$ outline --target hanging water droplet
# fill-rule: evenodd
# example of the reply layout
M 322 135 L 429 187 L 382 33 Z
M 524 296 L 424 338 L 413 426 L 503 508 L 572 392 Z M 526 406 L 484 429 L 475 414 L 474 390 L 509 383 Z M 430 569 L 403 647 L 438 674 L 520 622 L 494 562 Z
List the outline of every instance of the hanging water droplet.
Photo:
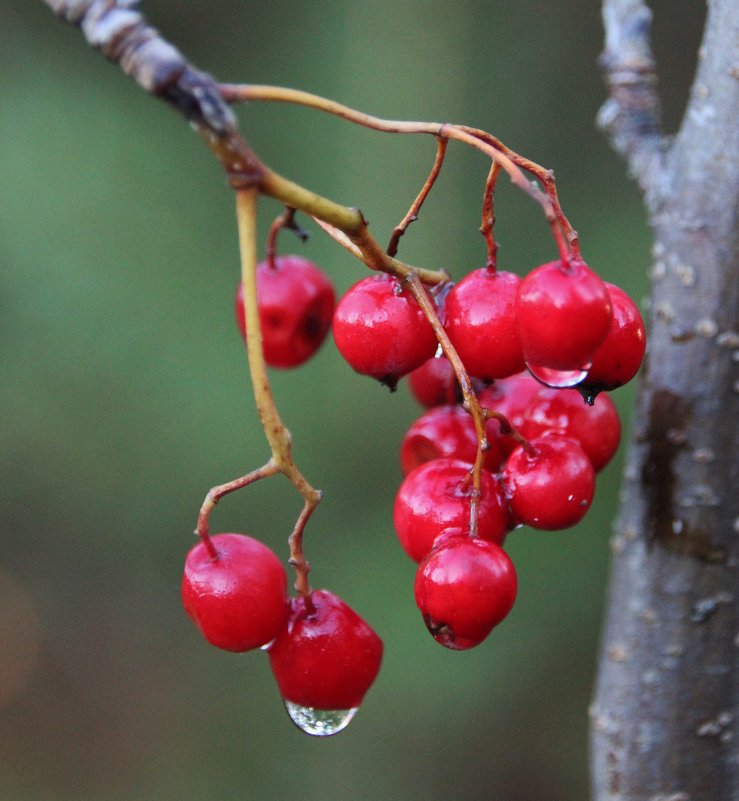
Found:
M 264 651 L 268 651 L 274 643 L 276 639 L 276 637 L 264 644 L 265 645 L 260 646 L 260 650 Z
M 313 736 L 328 736 L 338 733 L 348 726 L 358 711 L 358 707 L 342 710 L 325 710 L 304 706 L 285 700 L 285 707 L 290 717 L 297 727 L 306 733 Z
M 533 365 L 527 363 L 527 367 L 532 376 L 540 382 L 550 387 L 557 388 L 565 388 L 574 386 L 579 383 L 585 378 L 590 367 L 589 364 L 579 370 L 558 370 L 551 368 Z

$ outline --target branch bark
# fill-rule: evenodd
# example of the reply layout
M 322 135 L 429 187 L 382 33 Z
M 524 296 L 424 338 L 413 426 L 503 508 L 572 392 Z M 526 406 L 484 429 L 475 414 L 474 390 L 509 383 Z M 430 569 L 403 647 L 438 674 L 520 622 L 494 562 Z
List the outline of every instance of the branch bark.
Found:
M 602 60 L 611 94 L 599 119 L 643 188 L 655 238 L 650 305 L 649 353 L 639 388 L 634 430 L 626 467 L 620 516 L 615 529 L 611 581 L 597 687 L 591 713 L 593 798 L 597 801 L 733 801 L 739 798 L 739 715 L 739 616 L 736 609 L 739 586 L 739 464 L 737 356 L 739 349 L 739 5 L 735 0 L 711 0 L 695 80 L 680 131 L 668 147 L 661 132 L 654 62 L 649 43 L 650 11 L 638 0 L 605 0 L 606 50 Z

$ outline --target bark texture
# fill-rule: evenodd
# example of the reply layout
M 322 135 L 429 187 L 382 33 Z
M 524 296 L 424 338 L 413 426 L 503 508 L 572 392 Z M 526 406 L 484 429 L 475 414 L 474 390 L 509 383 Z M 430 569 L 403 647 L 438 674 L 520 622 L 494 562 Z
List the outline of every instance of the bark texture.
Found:
M 621 510 L 614 537 L 611 583 L 596 693 L 591 710 L 593 798 L 597 801 L 737 801 L 739 797 L 739 730 L 737 714 L 739 687 L 739 564 L 739 3 L 735 0 L 710 1 L 696 76 L 679 134 L 669 143 L 661 136 L 653 59 L 649 45 L 650 13 L 642 2 L 605 1 L 604 12 L 607 34 L 603 63 L 612 95 L 600 117 L 616 148 L 624 155 L 644 191 L 655 238 L 650 307 L 648 355 L 640 384 L 633 436 L 624 477 Z

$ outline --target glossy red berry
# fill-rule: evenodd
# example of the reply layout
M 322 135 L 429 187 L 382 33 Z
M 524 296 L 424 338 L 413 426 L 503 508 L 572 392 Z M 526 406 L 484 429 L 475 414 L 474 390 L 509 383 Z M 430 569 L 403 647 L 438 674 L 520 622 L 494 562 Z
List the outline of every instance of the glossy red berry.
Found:
M 524 369 L 524 358 L 516 320 L 516 300 L 521 279 L 513 273 L 481 268 L 470 273 L 452 288 L 446 298 L 444 306 L 444 327 L 468 372 L 481 379 L 490 381 L 512 375 Z
M 273 266 L 267 261 L 259 263 L 256 268 L 257 298 L 265 361 L 272 367 L 289 368 L 302 364 L 313 355 L 323 342 L 330 327 L 335 301 L 333 286 L 321 269 L 311 261 L 296 255 L 276 256 Z M 235 308 L 237 322 L 243 338 L 247 337 L 246 330 L 243 287 L 241 282 L 237 289 Z
M 400 455 L 401 469 L 405 475 L 423 463 L 443 457 L 455 458 L 472 464 L 476 460 L 478 442 L 474 420 L 461 406 L 447 405 L 431 408 L 411 425 L 401 443 Z M 485 454 L 484 467 L 492 472 L 496 471 L 502 463 L 504 454 L 501 437 L 493 430 L 486 433 L 488 448 Z
M 267 546 L 248 536 L 232 533 L 223 533 L 210 538 L 217 552 L 217 558 L 213 560 L 202 541 L 192 548 L 186 558 L 182 587 L 182 599 L 185 610 L 209 643 L 229 651 L 242 652 L 263 646 L 273 640 L 286 623 L 289 611 L 287 596 L 287 578 L 282 563 Z
M 414 370 L 434 355 L 437 347 L 437 339 L 431 326 L 414 297 L 394 278 L 385 274 L 378 274 L 363 279 L 348 290 L 338 303 L 333 319 L 333 333 L 338 350 L 355 371 L 373 377 L 394 388 L 399 378 Z
M 596 473 L 602 470 L 610 461 L 616 453 L 620 440 L 620 421 L 617 409 L 608 395 L 599 395 L 592 406 L 586 404 L 577 389 L 564 389 L 560 390 L 541 388 L 528 407 L 520 428 L 521 433 L 528 439 L 533 439 L 551 431 L 576 439 L 590 459 Z
M 503 549 L 497 544 L 466 536 L 456 536 L 448 539 L 432 550 L 420 564 L 416 576 L 414 589 L 416 603 L 432 636 L 441 644 L 450 649 L 461 650 L 476 646 L 508 615 L 515 601 L 517 592 L 517 576 L 512 562 Z
M 581 381 L 590 366 L 595 353 L 605 339 L 611 324 L 612 312 L 610 297 L 604 282 L 581 261 L 574 260 L 566 267 L 559 261 L 544 264 L 527 275 L 520 284 L 517 301 L 517 321 L 526 365 L 533 375 L 543 383 L 555 386 L 570 386 Z
M 632 299 L 620 288 L 612 284 L 606 283 L 613 309 L 613 318 L 606 338 L 593 357 L 591 366 L 579 389 L 587 396 L 594 397 L 599 391 L 615 389 L 629 382 L 637 373 L 644 357 L 646 345 L 645 325 L 638 308 Z
M 414 561 L 419 562 L 432 548 L 436 539 L 448 529 L 458 529 L 466 533 L 469 531 L 472 484 L 470 473 L 471 465 L 456 459 L 442 458 L 425 463 L 415 469 L 405 477 L 397 494 L 394 507 L 394 525 L 402 547 Z M 478 532 L 481 538 L 501 544 L 511 527 L 511 519 L 502 488 L 496 478 L 484 469 L 481 473 Z
M 478 398 L 481 405 L 491 411 L 497 412 L 503 415 L 511 426 L 519 430 L 522 423 L 524 413 L 531 401 L 543 387 L 527 371 L 495 382 L 481 391 Z M 488 421 L 486 428 L 489 436 L 497 434 L 506 454 L 512 452 L 519 444 L 510 436 L 500 435 L 501 425 L 493 418 Z
M 324 710 L 349 710 L 358 707 L 379 671 L 383 649 L 382 641 L 370 626 L 337 595 L 325 589 L 312 591 L 309 599 L 302 596 L 292 599 L 289 621 L 268 651 L 271 668 L 282 696 L 286 702 L 302 707 Z
M 429 359 L 408 375 L 408 381 L 413 395 L 421 405 L 429 408 L 441 405 L 457 403 L 461 399 L 461 395 L 453 367 L 445 356 L 440 356 Z
M 571 527 L 583 518 L 593 500 L 595 485 L 595 475 L 591 462 L 580 445 L 575 439 L 552 433 L 530 441 L 533 450 L 530 454 L 522 447 L 517 448 L 509 457 L 502 471 L 502 477 L 514 519 L 518 522 L 538 529 L 553 530 Z

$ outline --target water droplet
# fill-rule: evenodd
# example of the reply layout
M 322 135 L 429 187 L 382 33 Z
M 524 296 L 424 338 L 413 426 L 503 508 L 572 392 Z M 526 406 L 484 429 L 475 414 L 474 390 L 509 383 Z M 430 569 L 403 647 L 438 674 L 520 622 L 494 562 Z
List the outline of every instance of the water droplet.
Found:
M 352 721 L 359 707 L 342 710 L 326 710 L 307 707 L 285 700 L 285 707 L 290 717 L 297 727 L 307 734 L 314 736 L 330 736 L 342 731 Z
M 533 365 L 527 363 L 527 367 L 532 376 L 541 383 L 554 388 L 565 388 L 574 386 L 579 383 L 586 377 L 590 364 L 579 370 L 556 370 L 551 368 Z

